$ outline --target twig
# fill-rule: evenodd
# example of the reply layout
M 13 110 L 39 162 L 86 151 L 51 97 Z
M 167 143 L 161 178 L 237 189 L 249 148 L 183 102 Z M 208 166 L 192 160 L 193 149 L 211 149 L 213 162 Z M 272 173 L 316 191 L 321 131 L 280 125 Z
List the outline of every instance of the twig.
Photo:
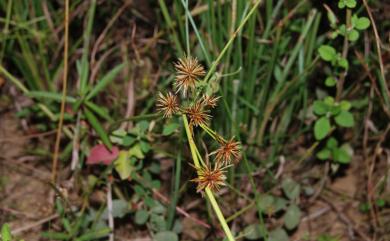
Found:
M 65 30 L 64 37 L 65 41 L 64 46 L 64 63 L 63 78 L 62 95 L 60 115 L 59 120 L 57 134 L 56 138 L 52 164 L 52 177 L 51 179 L 53 183 L 56 183 L 57 175 L 57 169 L 59 152 L 62 129 L 65 109 L 65 105 L 67 89 L 68 67 L 68 59 L 69 37 L 69 0 L 65 0 L 65 13 L 64 20 Z
M 18 228 L 11 231 L 12 235 L 19 235 L 21 233 L 34 228 L 48 222 L 53 220 L 59 217 L 59 215 L 58 214 L 54 214 L 50 216 L 49 216 L 38 221 L 27 225 L 23 227 Z
M 112 186 L 110 181 L 108 181 L 107 184 L 107 199 L 108 223 L 110 230 L 111 228 L 111 232 L 109 235 L 109 241 L 114 241 L 114 220 L 112 212 L 113 212 L 112 195 Z
M 17 137 L 4 138 L 0 138 L 0 143 L 5 142 L 10 142 L 22 140 L 36 138 L 48 136 L 56 133 L 58 131 L 56 130 L 50 130 L 52 131 L 42 132 L 44 133 L 39 133 L 28 135 Z
M 72 155 L 71 166 L 71 170 L 75 170 L 79 162 L 79 153 L 80 145 L 79 141 L 80 137 L 79 138 L 80 133 L 81 115 L 80 109 L 77 113 L 75 130 L 74 133 L 72 144 Z
M 338 217 L 348 228 L 349 235 L 353 237 L 355 232 L 357 234 L 364 240 L 367 241 L 371 241 L 371 239 L 365 235 L 362 231 L 355 227 L 354 223 L 343 213 L 341 209 L 336 206 L 333 202 L 326 199 L 325 197 L 321 196 L 321 199 L 327 203 L 335 212 Z
M 196 223 L 208 229 L 212 228 L 210 226 L 210 225 L 201 220 L 198 219 L 192 216 L 182 208 L 178 206 L 176 206 L 176 211 L 186 217 L 192 220 Z M 166 203 L 170 203 L 170 200 L 162 194 L 157 190 L 156 189 L 152 189 L 153 193 L 164 202 Z

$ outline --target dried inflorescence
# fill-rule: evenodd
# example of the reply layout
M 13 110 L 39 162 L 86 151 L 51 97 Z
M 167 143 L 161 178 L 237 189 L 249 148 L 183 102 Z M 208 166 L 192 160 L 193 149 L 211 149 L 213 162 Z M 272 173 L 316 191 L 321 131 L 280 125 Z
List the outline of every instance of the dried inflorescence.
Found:
M 199 79 L 205 75 L 205 71 L 202 65 L 199 64 L 197 59 L 193 57 L 189 56 L 184 57 L 186 58 L 180 59 L 180 57 L 178 61 L 175 65 L 175 68 L 177 73 L 175 86 L 178 92 L 182 90 L 183 91 L 183 95 L 186 96 L 187 92 L 189 89 L 194 90 L 195 88 L 196 83 Z
M 215 96 L 203 95 L 202 100 L 203 105 L 206 106 L 213 108 L 215 108 L 217 106 L 219 98 L 221 97 L 219 96 Z
M 170 118 L 173 115 L 179 112 L 179 106 L 177 96 L 172 94 L 173 93 L 168 92 L 168 93 L 165 97 L 160 91 L 157 101 L 157 106 L 160 112 L 162 112 L 164 117 L 166 118 Z
M 206 165 L 206 166 L 198 168 L 196 168 L 197 174 L 198 172 L 198 177 L 190 181 L 196 182 L 197 184 L 197 192 L 202 192 L 205 188 L 209 188 L 211 191 L 215 192 L 219 191 L 220 187 L 225 185 L 226 176 L 224 175 L 226 167 L 220 167 L 219 165 L 215 165 L 213 169 L 210 165 Z
M 194 134 L 192 131 L 194 127 L 200 127 L 204 130 L 215 140 L 221 145 L 218 149 L 210 154 L 215 156 L 215 160 L 213 165 L 207 161 L 207 165 L 202 162 L 201 166 L 196 168 L 199 177 L 192 180 L 197 183 L 197 191 L 200 192 L 207 188 L 213 191 L 218 191 L 220 187 L 225 185 L 226 176 L 224 174 L 226 168 L 233 164 L 238 163 L 240 155 L 240 143 L 233 140 L 233 138 L 227 141 L 207 126 L 207 122 L 211 119 L 210 110 L 218 105 L 219 96 L 212 96 L 208 91 L 206 95 L 204 89 L 197 87 L 203 85 L 197 85 L 198 81 L 205 75 L 205 70 L 195 57 L 187 56 L 175 62 L 176 76 L 176 80 L 174 86 L 176 90 L 175 94 L 168 92 L 167 96 L 160 93 L 157 99 L 157 107 L 159 111 L 163 113 L 164 118 L 170 118 L 176 114 L 184 114 L 189 120 L 190 134 Z M 179 106 L 178 96 L 176 94 L 181 91 L 183 97 L 187 99 L 182 102 L 187 103 L 183 106 Z
M 208 111 L 204 109 L 204 106 L 202 102 L 198 101 L 192 105 L 186 108 L 184 112 L 186 113 L 190 120 L 190 126 L 196 126 L 205 125 L 206 123 L 211 117 L 209 114 L 207 114 Z
M 235 139 L 233 138 L 228 141 L 221 141 L 221 144 L 219 148 L 211 154 L 215 154 L 215 161 L 221 165 L 227 165 L 238 162 L 240 155 L 240 143 L 233 140 Z

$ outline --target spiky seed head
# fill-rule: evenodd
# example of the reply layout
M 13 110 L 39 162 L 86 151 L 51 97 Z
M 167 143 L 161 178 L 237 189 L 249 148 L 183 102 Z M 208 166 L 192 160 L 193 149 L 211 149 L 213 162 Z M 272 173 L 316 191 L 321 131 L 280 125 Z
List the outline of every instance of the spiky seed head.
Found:
M 236 163 L 239 161 L 240 155 L 240 143 L 234 141 L 234 137 L 228 141 L 223 141 L 220 143 L 221 145 L 217 150 L 211 153 L 211 154 L 215 154 L 215 158 L 216 162 L 220 165 L 228 165 L 232 163 Z
M 177 90 L 177 92 L 182 90 L 184 95 L 185 97 L 187 92 L 190 89 L 195 89 L 195 85 L 197 80 L 205 75 L 205 71 L 202 65 L 199 64 L 197 59 L 193 57 L 189 56 L 187 56 L 183 58 L 179 58 L 178 62 L 176 64 L 175 62 L 176 75 L 176 79 L 175 86 Z
M 203 167 L 197 168 L 196 169 L 198 174 L 197 178 L 190 180 L 197 183 L 197 192 L 202 192 L 205 188 L 209 188 L 211 191 L 215 192 L 219 191 L 220 187 L 225 185 L 226 176 L 225 175 L 225 168 L 221 168 L 217 163 L 213 168 L 209 165 Z
M 190 120 L 190 125 L 193 126 L 198 126 L 206 123 L 211 117 L 208 113 L 207 115 L 208 110 L 204 110 L 204 106 L 202 102 L 201 101 L 197 101 L 191 106 L 186 108 L 185 111 Z
M 173 116 L 172 115 L 177 113 L 179 110 L 179 106 L 177 96 L 169 92 L 165 96 L 160 92 L 158 97 L 157 99 L 157 103 L 156 105 L 159 111 L 163 113 L 163 115 L 165 118 L 169 118 Z
M 221 97 L 219 96 L 215 96 L 203 95 L 202 100 L 202 101 L 205 106 L 210 106 L 208 107 L 215 108 L 217 106 L 219 98 Z

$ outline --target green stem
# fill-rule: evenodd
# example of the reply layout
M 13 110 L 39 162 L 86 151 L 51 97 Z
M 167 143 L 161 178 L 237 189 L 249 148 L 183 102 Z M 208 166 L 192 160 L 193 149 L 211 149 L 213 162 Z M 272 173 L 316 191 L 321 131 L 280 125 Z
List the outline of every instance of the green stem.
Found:
M 208 198 L 212 206 L 225 233 L 229 241 L 235 241 L 235 239 L 232 233 L 231 232 L 229 227 L 223 215 L 215 198 L 212 191 L 208 188 L 205 188 L 205 191 Z
M 212 191 L 208 188 L 205 188 L 205 192 L 207 196 L 222 227 L 229 241 L 235 241 L 235 239 L 229 227 L 215 198 Z M 189 127 L 188 121 L 186 115 L 182 115 L 183 122 L 185 127 L 186 133 L 188 140 L 191 152 L 192 157 L 196 168 L 200 168 L 201 166 L 198 158 L 196 145 L 193 139 L 193 136 Z

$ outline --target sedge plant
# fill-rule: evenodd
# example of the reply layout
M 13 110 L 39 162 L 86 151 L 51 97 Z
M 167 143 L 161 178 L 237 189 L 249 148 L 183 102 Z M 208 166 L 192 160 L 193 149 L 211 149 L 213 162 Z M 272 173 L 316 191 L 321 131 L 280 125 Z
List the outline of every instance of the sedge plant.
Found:
M 211 88 L 206 88 L 200 83 L 200 79 L 206 74 L 203 66 L 199 64 L 196 58 L 190 56 L 186 56 L 178 61 L 175 65 L 176 73 L 176 79 L 174 85 L 175 93 L 168 92 L 167 94 L 159 93 L 156 105 L 165 118 L 170 118 L 175 115 L 181 116 L 183 122 L 193 161 L 193 166 L 197 173 L 197 177 L 191 181 L 197 183 L 197 191 L 208 198 L 213 209 L 225 233 L 228 240 L 235 240 L 235 239 L 220 208 L 214 195 L 225 183 L 226 178 L 225 173 L 227 168 L 238 163 L 240 156 L 240 143 L 234 140 L 234 138 L 227 140 L 209 127 L 208 122 L 211 118 L 210 111 L 217 106 L 219 97 L 215 96 Z M 204 159 L 195 142 L 195 141 L 196 128 L 200 128 L 214 140 L 219 144 L 219 148 L 208 155 Z M 179 104 L 180 93 L 183 100 Z M 212 162 L 209 161 L 210 157 L 214 158 Z

